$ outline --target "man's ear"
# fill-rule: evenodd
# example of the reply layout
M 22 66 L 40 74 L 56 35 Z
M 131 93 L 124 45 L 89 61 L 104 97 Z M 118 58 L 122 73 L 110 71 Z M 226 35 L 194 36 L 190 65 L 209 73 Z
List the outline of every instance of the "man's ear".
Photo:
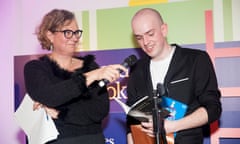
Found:
M 166 25 L 165 23 L 161 25 L 161 30 L 164 37 L 167 37 L 168 32 L 168 28 L 167 23 Z

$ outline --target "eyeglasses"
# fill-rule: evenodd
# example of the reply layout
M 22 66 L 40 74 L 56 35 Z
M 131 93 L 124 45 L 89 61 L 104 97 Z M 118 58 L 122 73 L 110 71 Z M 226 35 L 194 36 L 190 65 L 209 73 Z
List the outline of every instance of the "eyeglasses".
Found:
M 79 39 L 81 37 L 83 30 L 78 30 L 74 31 L 70 30 L 63 30 L 61 31 L 53 31 L 56 32 L 60 32 L 64 33 L 65 38 L 70 39 L 71 39 L 74 34 L 77 39 Z

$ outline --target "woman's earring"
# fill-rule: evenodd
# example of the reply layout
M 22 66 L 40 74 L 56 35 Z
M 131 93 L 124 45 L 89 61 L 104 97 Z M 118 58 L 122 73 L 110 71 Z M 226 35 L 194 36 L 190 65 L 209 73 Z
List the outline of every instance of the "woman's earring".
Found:
M 53 49 L 53 44 L 51 43 L 50 48 L 51 52 Z

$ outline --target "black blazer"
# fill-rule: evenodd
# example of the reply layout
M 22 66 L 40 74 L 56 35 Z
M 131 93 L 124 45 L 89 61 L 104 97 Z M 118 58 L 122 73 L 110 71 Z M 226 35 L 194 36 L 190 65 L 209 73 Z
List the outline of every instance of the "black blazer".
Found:
M 208 122 L 210 123 L 216 120 L 220 117 L 222 109 L 221 110 L 220 93 L 218 89 L 217 81 L 214 69 L 210 59 L 208 55 L 205 51 L 182 48 L 175 44 L 176 48 L 164 81 L 164 85 L 168 96 L 172 98 L 182 102 L 188 105 L 188 109 L 186 115 L 191 113 L 195 110 L 201 106 L 205 107 L 207 111 L 208 115 Z M 153 94 L 153 89 L 152 82 L 150 74 L 150 57 L 146 57 L 141 59 L 131 68 L 127 89 L 128 99 L 126 104 L 131 105 L 135 102 L 140 98 L 147 95 L 150 96 Z M 196 128 L 192 129 L 178 132 L 174 143 L 194 144 L 203 142 L 202 128 Z M 139 122 L 127 116 L 128 129 L 130 124 L 138 124 Z

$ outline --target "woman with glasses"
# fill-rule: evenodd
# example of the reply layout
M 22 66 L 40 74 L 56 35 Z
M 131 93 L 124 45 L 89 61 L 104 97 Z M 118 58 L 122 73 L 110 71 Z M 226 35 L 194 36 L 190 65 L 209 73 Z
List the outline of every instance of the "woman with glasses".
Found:
M 126 72 L 126 68 L 118 64 L 101 67 L 95 62 L 94 56 L 88 55 L 81 57 L 74 56 L 75 51 L 83 32 L 79 28 L 73 13 L 65 10 L 54 9 L 45 15 L 41 23 L 36 32 L 39 41 L 43 49 L 51 51 L 49 54 L 42 56 L 38 59 L 29 61 L 24 68 L 24 75 L 26 88 L 27 92 L 35 102 L 34 109 L 43 107 L 54 120 L 54 122 L 60 134 L 57 139 L 48 144 L 104 144 L 105 142 L 101 126 L 101 122 L 107 115 L 109 111 L 109 99 L 106 87 L 98 87 L 98 81 L 105 79 L 112 82 L 119 78 L 119 69 Z

